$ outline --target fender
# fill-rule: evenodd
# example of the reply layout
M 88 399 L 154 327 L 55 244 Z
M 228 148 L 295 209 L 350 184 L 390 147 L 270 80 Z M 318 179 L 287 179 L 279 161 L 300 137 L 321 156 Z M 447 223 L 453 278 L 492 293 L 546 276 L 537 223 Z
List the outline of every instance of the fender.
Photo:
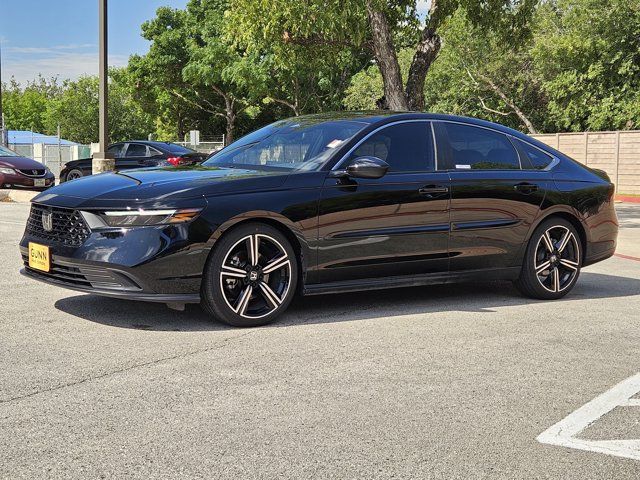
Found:
M 207 251 L 210 251 L 214 246 L 216 241 L 228 230 L 242 223 L 250 221 L 262 221 L 272 225 L 293 237 L 297 241 L 298 245 L 292 245 L 295 250 L 299 250 L 302 279 L 304 279 L 308 268 L 312 250 L 303 232 L 301 225 L 278 213 L 272 211 L 262 210 L 253 210 L 234 216 L 226 221 L 217 228 L 210 237 L 206 244 Z

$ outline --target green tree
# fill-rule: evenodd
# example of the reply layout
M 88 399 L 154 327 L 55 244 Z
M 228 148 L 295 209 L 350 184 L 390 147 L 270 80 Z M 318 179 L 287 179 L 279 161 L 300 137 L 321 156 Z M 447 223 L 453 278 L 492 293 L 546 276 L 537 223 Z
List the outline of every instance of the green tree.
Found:
M 44 117 L 45 133 L 55 134 L 59 124 L 62 137 L 79 143 L 87 144 L 98 140 L 98 78 L 94 76 L 85 76 L 75 81 L 68 80 L 63 83 L 61 92 L 47 103 Z M 146 138 L 153 128 L 153 120 L 148 114 L 144 113 L 131 94 L 131 80 L 125 70 L 114 69 L 110 71 L 109 96 L 109 134 L 112 141 L 129 140 L 133 138 Z
M 3 108 L 6 124 L 9 129 L 20 130 L 32 130 L 38 132 L 45 132 L 45 113 L 48 103 L 60 93 L 60 87 L 55 78 L 46 79 L 40 75 L 35 81 L 28 82 L 24 88 L 12 78 L 8 85 L 3 83 Z
M 533 51 L 533 58 L 542 81 L 542 90 L 549 100 L 548 114 L 557 129 L 574 131 L 612 129 L 640 128 L 640 2 L 625 0 L 554 0 L 540 7 Z
M 287 0 L 273 0 L 269 2 L 256 2 L 252 0 L 235 0 L 232 7 L 231 14 L 237 35 L 250 46 L 281 41 L 283 37 L 290 42 L 303 45 L 342 46 L 370 49 L 382 75 L 385 103 L 393 110 L 422 110 L 424 106 L 424 87 L 426 76 L 441 47 L 440 29 L 445 21 L 461 7 L 466 11 L 472 24 L 500 32 L 503 38 L 514 41 L 528 32 L 527 28 L 536 0 L 488 0 L 484 2 L 473 0 L 432 0 L 429 11 L 424 22 L 420 17 L 415 0 L 357 0 L 346 2 L 339 0 L 310 0 L 306 2 L 291 2 Z M 411 48 L 412 59 L 404 82 L 397 52 L 406 48 Z

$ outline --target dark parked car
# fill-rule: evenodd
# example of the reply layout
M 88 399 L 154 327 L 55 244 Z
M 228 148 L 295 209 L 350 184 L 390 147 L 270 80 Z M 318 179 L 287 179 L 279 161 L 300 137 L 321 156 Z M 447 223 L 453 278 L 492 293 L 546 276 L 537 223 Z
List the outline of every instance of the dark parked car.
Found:
M 559 299 L 573 288 L 582 267 L 610 257 L 615 251 L 618 225 L 613 203 L 614 186 L 603 172 L 585 167 L 535 139 L 500 125 L 469 118 L 415 113 L 342 114 L 302 117 L 275 123 L 234 142 L 198 167 L 145 169 L 102 175 L 58 186 L 35 198 L 21 246 L 26 276 L 79 291 L 121 298 L 165 302 L 176 307 L 199 302 L 213 317 L 235 326 L 251 326 L 269 323 L 286 309 L 296 292 L 307 295 L 462 281 L 512 280 L 525 295 L 542 299 Z
M 108 147 L 108 152 L 114 155 L 117 170 L 162 166 L 182 166 L 198 164 L 204 161 L 208 155 L 200 153 L 183 146 L 167 142 L 145 141 L 133 141 L 113 144 Z M 92 158 L 71 161 L 66 163 L 60 174 L 60 183 L 92 175 Z
M 55 177 L 48 168 L 41 163 L 29 158 L 21 156 L 9 149 L 0 145 L 0 188 L 15 188 L 33 190 L 44 190 L 55 184 Z

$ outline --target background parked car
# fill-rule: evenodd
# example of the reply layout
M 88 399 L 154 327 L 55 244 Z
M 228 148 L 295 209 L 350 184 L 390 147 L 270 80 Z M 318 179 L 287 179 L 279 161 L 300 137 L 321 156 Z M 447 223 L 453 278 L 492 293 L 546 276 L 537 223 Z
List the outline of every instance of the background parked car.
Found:
M 114 155 L 116 162 L 116 169 L 120 170 L 168 165 L 180 166 L 197 164 L 202 162 L 209 156 L 183 146 L 168 142 L 146 141 L 131 141 L 112 144 L 108 148 L 108 152 Z M 76 160 L 66 163 L 60 174 L 60 183 L 92 174 L 92 158 Z
M 6 147 L 0 146 L 0 188 L 20 188 L 34 190 L 43 190 L 55 184 L 55 176 L 51 173 L 47 167 L 32 159 L 21 156 Z

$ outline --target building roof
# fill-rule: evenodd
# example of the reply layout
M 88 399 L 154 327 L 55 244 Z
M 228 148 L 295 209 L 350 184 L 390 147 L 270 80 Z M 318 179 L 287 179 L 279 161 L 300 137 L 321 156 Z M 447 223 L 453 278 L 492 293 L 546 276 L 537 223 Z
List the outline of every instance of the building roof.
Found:
M 8 130 L 8 144 L 33 144 L 42 143 L 52 145 L 58 145 L 58 138 L 55 136 L 45 135 L 37 132 L 14 130 Z M 59 144 L 66 145 L 77 145 L 76 143 L 67 140 L 61 139 Z

